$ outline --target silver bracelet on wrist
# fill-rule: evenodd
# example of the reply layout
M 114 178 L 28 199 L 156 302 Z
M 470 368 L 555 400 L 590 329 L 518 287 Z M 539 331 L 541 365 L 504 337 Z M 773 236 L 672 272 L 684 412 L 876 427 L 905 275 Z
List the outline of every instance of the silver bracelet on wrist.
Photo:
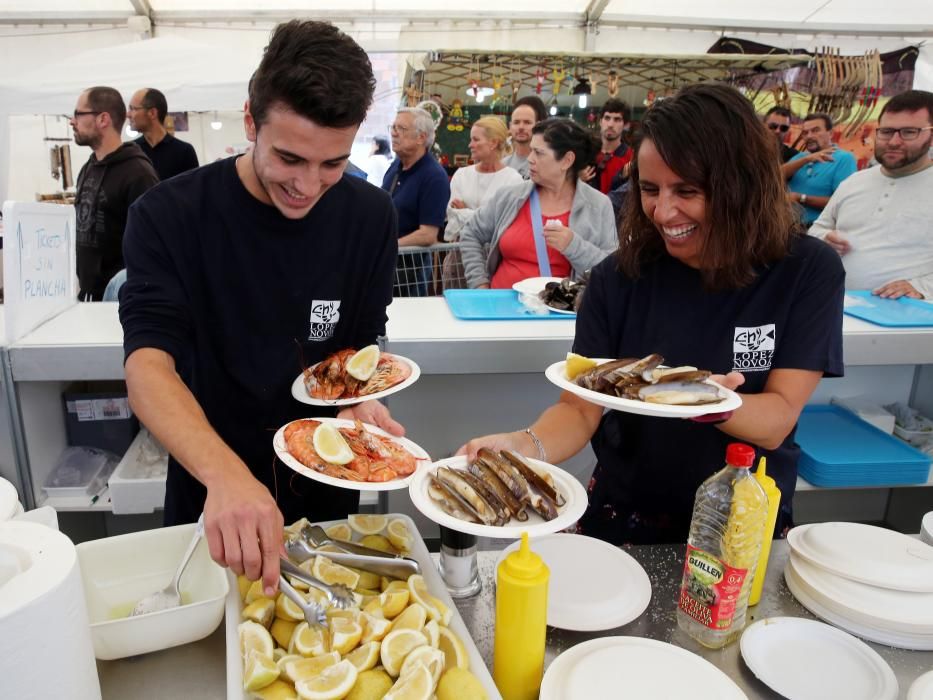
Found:
M 540 439 L 531 428 L 527 428 L 523 431 L 528 434 L 533 442 L 538 452 L 538 457 L 542 462 L 547 462 L 547 456 L 546 451 Z

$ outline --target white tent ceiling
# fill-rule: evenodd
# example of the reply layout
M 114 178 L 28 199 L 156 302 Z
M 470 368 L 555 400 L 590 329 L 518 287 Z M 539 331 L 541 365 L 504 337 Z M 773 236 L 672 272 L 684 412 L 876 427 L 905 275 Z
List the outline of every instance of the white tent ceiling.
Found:
M 121 22 L 132 16 L 146 16 L 156 28 L 161 23 L 254 20 L 275 20 L 298 15 L 350 21 L 473 21 L 553 23 L 575 23 L 581 26 L 650 26 L 708 28 L 727 30 L 779 30 L 793 32 L 877 35 L 933 36 L 933 4 L 928 0 L 782 0 L 778 2 L 749 2 L 745 0 L 666 0 L 662 3 L 645 0 L 513 0 L 505 4 L 498 0 L 472 0 L 460 9 L 435 0 L 0 0 L 0 23 L 96 23 Z

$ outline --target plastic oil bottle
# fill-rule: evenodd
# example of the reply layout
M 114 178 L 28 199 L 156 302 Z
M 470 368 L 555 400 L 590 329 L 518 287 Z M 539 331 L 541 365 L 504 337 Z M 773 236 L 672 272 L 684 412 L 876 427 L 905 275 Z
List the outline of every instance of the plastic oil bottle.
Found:
M 753 465 L 755 454 L 753 447 L 739 443 L 732 443 L 727 446 L 725 467 L 702 483 L 697 491 L 678 606 L 678 626 L 703 645 L 712 648 L 721 648 L 738 637 L 744 627 L 748 600 L 761 549 L 768 509 L 768 497 L 749 470 Z
M 543 674 L 546 638 L 546 619 L 549 570 L 539 555 L 530 550 L 527 533 L 523 531 L 520 548 L 507 556 L 500 564 L 497 571 L 496 608 L 493 678 L 504 700 L 537 700 Z
M 756 567 L 748 605 L 753 606 L 759 603 L 761 597 L 769 559 L 776 521 L 780 504 L 781 493 L 776 484 L 775 480 L 766 474 L 766 458 L 761 456 L 754 477 L 762 487 L 768 499 L 768 512 L 764 527 L 763 539 L 760 556 Z

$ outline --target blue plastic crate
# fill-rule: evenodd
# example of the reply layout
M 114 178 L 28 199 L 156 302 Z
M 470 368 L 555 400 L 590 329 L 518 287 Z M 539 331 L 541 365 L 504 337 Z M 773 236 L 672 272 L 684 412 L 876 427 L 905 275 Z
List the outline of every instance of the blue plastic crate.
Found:
M 551 312 L 541 314 L 535 313 L 522 304 L 516 291 L 503 289 L 489 290 L 485 289 L 467 290 L 456 289 L 444 291 L 444 296 L 453 315 L 462 320 L 572 320 L 576 318 L 575 314 Z
M 856 414 L 841 407 L 832 405 L 813 405 L 805 407 L 799 419 L 796 440 L 801 449 L 798 471 L 800 476 L 816 486 L 881 486 L 925 483 L 929 478 L 931 457 L 859 418 Z

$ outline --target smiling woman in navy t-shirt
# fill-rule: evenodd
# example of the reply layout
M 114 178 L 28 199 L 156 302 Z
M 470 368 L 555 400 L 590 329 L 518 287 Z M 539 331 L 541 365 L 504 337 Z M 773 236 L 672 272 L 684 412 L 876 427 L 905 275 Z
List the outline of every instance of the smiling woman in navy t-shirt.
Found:
M 752 444 L 768 461 L 768 471 L 783 493 L 777 533 L 790 525 L 799 450 L 793 437 L 800 412 L 823 376 L 841 376 L 843 369 L 841 330 L 845 271 L 832 250 L 796 230 L 768 135 L 747 99 L 729 86 L 696 84 L 655 105 L 645 117 L 630 184 L 641 199 L 629 198 L 620 225 L 620 251 L 593 269 L 576 325 L 574 352 L 591 357 L 640 357 L 657 351 L 670 366 L 691 365 L 718 372 L 721 383 L 742 393 L 743 407 L 713 423 L 648 417 L 603 409 L 566 392 L 528 430 L 477 438 L 463 448 L 472 455 L 481 445 L 513 450 L 557 464 L 573 455 L 591 439 L 598 462 L 590 487 L 589 508 L 580 522 L 582 532 L 616 543 L 684 542 L 687 538 L 695 490 L 704 479 L 723 466 L 727 443 L 737 440 Z

